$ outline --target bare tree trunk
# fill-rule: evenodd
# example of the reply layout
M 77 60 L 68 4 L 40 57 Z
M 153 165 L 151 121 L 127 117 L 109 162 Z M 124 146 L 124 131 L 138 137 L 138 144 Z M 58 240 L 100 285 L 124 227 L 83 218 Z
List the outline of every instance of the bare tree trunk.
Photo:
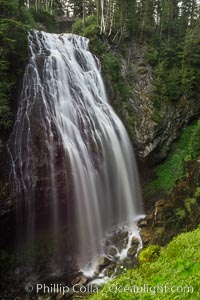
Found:
M 100 32 L 101 34 L 105 32 L 105 26 L 104 11 L 104 0 L 101 0 L 101 27 Z
M 38 0 L 35 0 L 35 9 L 37 13 L 38 10 Z
M 120 35 L 119 39 L 117 43 L 119 44 L 123 36 L 123 34 L 125 30 L 124 14 L 124 4 L 123 0 L 121 0 L 120 3 L 120 20 L 119 24 L 120 22 L 119 26 L 120 28 L 119 32 L 120 30 Z
M 50 12 L 52 15 L 53 11 L 53 0 L 51 0 L 50 5 Z
M 40 0 L 35 0 L 35 9 L 37 13 L 39 11 L 41 7 L 40 2 Z
M 97 18 L 97 24 L 99 25 L 100 24 L 99 19 L 100 21 L 100 0 L 96 0 L 96 4 Z
M 140 37 L 140 42 L 142 42 L 143 38 L 143 34 L 145 23 L 145 18 L 143 17 L 142 25 Z
M 111 6 L 110 10 L 111 8 L 110 17 L 110 22 L 109 33 L 109 37 L 111 35 L 113 26 L 114 17 L 115 7 L 115 3 L 111 1 Z
M 110 19 L 110 0 L 107 0 L 106 12 L 105 21 L 105 29 L 107 29 L 109 25 Z
M 48 0 L 45 0 L 45 10 L 48 11 Z
M 27 0 L 26 3 L 27 8 L 29 9 L 30 7 L 30 2 L 31 1 Z
M 86 0 L 83 0 L 83 27 L 85 27 L 86 11 Z

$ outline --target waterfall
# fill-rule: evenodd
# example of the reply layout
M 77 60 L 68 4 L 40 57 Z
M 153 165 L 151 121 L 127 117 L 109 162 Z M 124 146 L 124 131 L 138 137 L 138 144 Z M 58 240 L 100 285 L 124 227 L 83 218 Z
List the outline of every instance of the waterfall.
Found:
M 140 189 L 135 159 L 127 133 L 121 121 L 109 104 L 101 74 L 101 67 L 98 59 L 89 52 L 89 39 L 71 34 L 52 34 L 33 30 L 28 36 L 29 44 L 30 58 L 25 71 L 17 116 L 8 146 L 11 159 L 11 178 L 15 195 L 17 200 L 18 216 L 25 233 L 33 241 L 38 227 L 44 222 L 56 240 L 58 249 L 63 248 L 58 237 L 64 226 L 73 228 L 69 239 L 77 241 L 77 255 L 80 266 L 88 262 L 93 257 L 101 252 L 101 242 L 107 230 L 115 225 L 132 222 L 137 215 L 141 213 L 141 200 Z

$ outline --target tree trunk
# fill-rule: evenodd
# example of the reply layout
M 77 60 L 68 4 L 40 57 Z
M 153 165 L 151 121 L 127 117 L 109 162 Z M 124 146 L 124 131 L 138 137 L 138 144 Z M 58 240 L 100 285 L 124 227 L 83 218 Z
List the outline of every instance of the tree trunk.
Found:
M 83 0 L 83 27 L 85 27 L 86 11 L 86 0 Z
M 100 24 L 99 19 L 100 21 L 100 0 L 96 0 L 96 6 L 97 20 L 97 24 L 99 25 Z

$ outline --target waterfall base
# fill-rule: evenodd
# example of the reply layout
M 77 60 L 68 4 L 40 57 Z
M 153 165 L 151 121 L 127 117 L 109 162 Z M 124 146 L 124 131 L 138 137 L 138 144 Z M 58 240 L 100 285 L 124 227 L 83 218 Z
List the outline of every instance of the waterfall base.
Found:
M 142 247 L 142 240 L 140 236 L 139 228 L 137 226 L 137 222 L 145 216 L 142 215 L 135 218 L 135 220 L 131 223 L 126 223 L 119 226 L 115 226 L 108 231 L 107 231 L 104 239 L 101 243 L 104 250 L 100 255 L 96 257 L 90 262 L 81 270 L 84 276 L 92 281 L 92 283 L 97 284 L 97 285 L 103 283 L 109 279 L 112 278 L 128 268 L 129 268 L 135 264 L 137 260 L 136 258 L 138 253 Z

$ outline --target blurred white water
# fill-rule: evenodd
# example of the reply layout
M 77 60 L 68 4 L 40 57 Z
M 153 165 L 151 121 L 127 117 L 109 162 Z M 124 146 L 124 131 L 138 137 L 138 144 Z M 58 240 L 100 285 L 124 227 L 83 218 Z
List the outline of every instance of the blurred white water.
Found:
M 52 227 L 50 229 L 56 238 L 61 230 L 60 213 L 61 202 L 73 202 L 75 230 L 73 234 L 79 245 L 79 253 L 78 257 L 79 265 L 83 266 L 94 257 L 102 252 L 101 243 L 107 230 L 116 225 L 125 223 L 130 225 L 138 214 L 142 214 L 140 188 L 135 160 L 131 144 L 124 126 L 108 102 L 98 59 L 89 52 L 89 39 L 71 34 L 58 35 L 43 32 L 33 31 L 29 36 L 30 59 L 25 72 L 17 117 L 9 146 L 12 168 L 12 177 L 15 194 L 18 198 L 18 204 L 24 198 L 25 208 L 20 214 L 25 213 L 30 216 L 31 221 L 27 227 L 29 236 L 33 235 L 34 222 L 36 222 L 35 211 L 40 204 L 36 190 L 42 177 L 47 177 L 49 198 L 52 213 L 51 218 Z M 68 191 L 69 181 L 72 192 L 70 197 L 63 192 L 61 196 L 61 189 Z M 62 214 L 66 214 L 66 224 L 70 211 L 62 211 Z M 57 185 L 62 176 L 62 183 L 61 187 Z M 44 187 L 40 186 L 40 190 Z

